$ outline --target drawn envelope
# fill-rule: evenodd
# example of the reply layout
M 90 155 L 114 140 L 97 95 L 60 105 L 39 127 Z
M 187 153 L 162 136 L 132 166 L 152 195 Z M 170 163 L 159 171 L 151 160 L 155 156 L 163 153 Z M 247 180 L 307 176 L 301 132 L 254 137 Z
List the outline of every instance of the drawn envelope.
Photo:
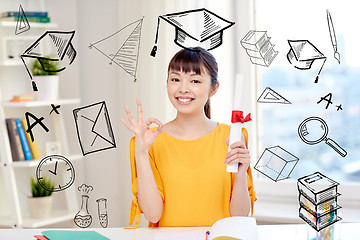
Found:
M 111 125 L 110 120 L 106 106 L 105 101 L 93 104 L 83 107 L 74 109 L 73 112 L 75 120 L 78 137 L 82 152 L 84 156 L 88 154 L 112 148 L 116 148 L 115 140 L 112 129 Z

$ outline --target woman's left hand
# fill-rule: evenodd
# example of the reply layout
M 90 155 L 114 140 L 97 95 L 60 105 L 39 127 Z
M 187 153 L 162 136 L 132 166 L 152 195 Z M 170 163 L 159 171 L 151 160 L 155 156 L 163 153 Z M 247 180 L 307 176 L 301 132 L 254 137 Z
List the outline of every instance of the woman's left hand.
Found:
M 247 170 L 250 164 L 250 153 L 248 149 L 246 149 L 244 142 L 240 141 L 238 141 L 233 143 L 230 147 L 231 150 L 227 153 L 225 162 L 226 164 L 239 163 L 238 173 L 241 174 L 242 172 L 242 174 L 246 173 Z M 226 139 L 226 144 L 229 145 L 229 138 Z

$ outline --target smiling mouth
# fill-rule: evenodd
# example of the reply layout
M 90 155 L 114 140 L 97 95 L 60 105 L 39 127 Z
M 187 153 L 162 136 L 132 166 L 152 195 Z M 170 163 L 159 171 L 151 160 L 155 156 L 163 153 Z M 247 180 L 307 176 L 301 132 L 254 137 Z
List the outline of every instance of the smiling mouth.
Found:
M 193 98 L 186 98 L 176 97 L 177 100 L 183 103 L 186 103 L 191 101 L 195 99 Z

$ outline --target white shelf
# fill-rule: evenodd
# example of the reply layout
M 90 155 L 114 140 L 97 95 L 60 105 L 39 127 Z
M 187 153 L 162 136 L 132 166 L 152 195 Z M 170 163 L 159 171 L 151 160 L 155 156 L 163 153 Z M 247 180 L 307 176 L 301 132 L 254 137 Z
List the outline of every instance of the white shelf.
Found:
M 28 216 L 29 215 L 24 215 L 23 222 L 23 227 L 26 228 L 37 228 L 61 222 L 66 221 L 73 219 L 76 214 L 76 212 L 72 212 L 63 210 L 53 210 L 52 213 L 51 217 L 44 219 L 34 219 Z
M 48 106 L 52 104 L 56 104 L 60 105 L 63 104 L 63 105 L 70 104 L 78 104 L 80 103 L 80 99 L 76 98 L 77 99 L 61 99 L 45 101 L 37 101 L 37 100 L 25 102 L 10 102 L 10 101 L 2 103 L 3 107 L 41 107 Z
M 5 226 L 12 227 L 12 223 L 10 219 L 10 216 L 0 216 L 0 226 Z
M 65 192 L 58 200 L 67 204 L 59 210 L 57 206 L 53 207 L 52 217 L 44 219 L 32 219 L 27 211 L 26 202 L 22 195 L 22 190 L 28 183 L 27 175 L 33 174 L 33 170 L 40 163 L 41 159 L 37 159 L 28 161 L 17 161 L 13 162 L 12 157 L 7 128 L 5 123 L 5 119 L 23 113 L 25 108 L 39 108 L 35 110 L 43 113 L 47 112 L 51 104 L 58 105 L 65 105 L 80 104 L 80 98 L 66 99 L 59 99 L 46 101 L 10 102 L 11 96 L 24 89 L 19 88 L 20 81 L 29 82 L 28 76 L 20 57 L 22 48 L 24 50 L 33 44 L 44 32 L 57 29 L 58 25 L 54 23 L 45 23 L 29 22 L 31 30 L 20 35 L 13 35 L 18 21 L 0 21 L 0 73 L 0 111 L 0 148 L 0 174 L 2 186 L 0 190 L 0 196 L 2 199 L 1 204 L 5 204 L 0 211 L 0 226 L 6 226 L 14 228 L 36 228 L 54 224 L 73 219 L 76 213 L 73 206 L 78 206 L 76 194 L 76 188 L 69 188 Z M 66 127 L 70 123 L 65 123 L 65 119 L 64 114 L 51 116 L 53 131 L 52 135 L 56 141 L 60 143 L 62 154 L 71 161 L 81 161 L 83 158 L 82 154 L 72 154 L 69 152 L 68 139 L 66 135 Z M 48 47 L 45 43 L 43 51 Z M 18 81 L 11 81 L 8 79 L 17 79 Z
M 22 61 L 20 60 L 7 60 L 3 61 L 0 61 L 0 67 L 16 66 L 22 66 L 24 65 Z
M 30 26 L 30 28 L 57 28 L 57 24 L 53 23 L 45 23 L 33 22 L 29 22 Z M 11 27 L 15 28 L 17 23 L 16 21 L 0 21 L 0 27 Z
M 37 160 L 22 161 L 18 161 L 12 162 L 12 166 L 18 168 L 36 167 L 37 167 L 41 160 L 42 159 L 35 159 Z M 75 161 L 80 160 L 84 157 L 83 156 L 79 154 L 80 155 L 73 155 L 65 156 L 66 158 L 72 162 Z

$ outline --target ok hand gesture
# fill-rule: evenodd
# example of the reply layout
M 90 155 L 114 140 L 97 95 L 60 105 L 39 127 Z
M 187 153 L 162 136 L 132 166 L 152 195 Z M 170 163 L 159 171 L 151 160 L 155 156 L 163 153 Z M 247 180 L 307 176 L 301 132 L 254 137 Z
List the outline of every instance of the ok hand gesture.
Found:
M 122 118 L 120 119 L 126 127 L 135 134 L 135 152 L 147 153 L 147 152 L 150 147 L 154 142 L 156 138 L 162 131 L 163 124 L 157 119 L 153 118 L 147 119 L 144 123 L 143 118 L 143 114 L 141 102 L 137 97 L 137 122 L 133 117 L 128 107 L 129 106 L 125 106 L 126 113 L 130 124 Z M 153 123 L 158 124 L 158 128 L 155 130 L 151 130 L 149 126 Z

